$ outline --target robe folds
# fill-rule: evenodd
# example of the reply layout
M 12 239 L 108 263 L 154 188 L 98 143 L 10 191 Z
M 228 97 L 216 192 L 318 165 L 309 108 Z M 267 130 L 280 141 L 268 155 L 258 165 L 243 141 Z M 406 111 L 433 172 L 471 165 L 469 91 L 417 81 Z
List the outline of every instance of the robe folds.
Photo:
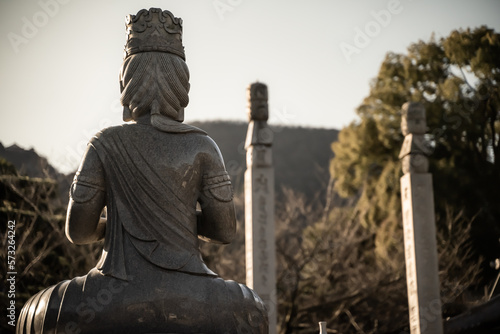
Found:
M 210 137 L 200 133 L 170 134 L 171 138 L 163 145 L 159 146 L 165 134 L 145 125 L 126 125 L 118 128 L 111 128 L 96 135 L 90 142 L 103 164 L 105 176 L 105 185 L 95 185 L 105 186 L 108 191 L 107 204 L 108 221 L 103 256 L 97 268 L 105 274 L 127 280 L 127 266 L 123 240 L 125 236 L 129 237 L 135 249 L 148 261 L 164 269 L 177 270 L 199 274 L 215 275 L 203 262 L 200 255 L 196 227 L 196 202 L 204 185 L 202 176 L 215 171 L 203 171 L 204 166 L 213 163 L 205 161 L 201 153 L 193 154 L 186 144 L 211 145 Z M 214 162 L 220 170 L 214 172 L 224 172 L 223 162 Z M 84 169 L 79 175 L 87 174 Z M 96 183 L 103 182 L 95 179 Z

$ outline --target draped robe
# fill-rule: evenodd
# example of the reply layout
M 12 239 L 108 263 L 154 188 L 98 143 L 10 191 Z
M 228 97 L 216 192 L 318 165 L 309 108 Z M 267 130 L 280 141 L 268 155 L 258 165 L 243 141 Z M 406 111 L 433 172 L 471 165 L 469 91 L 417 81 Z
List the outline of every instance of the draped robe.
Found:
M 107 196 L 107 209 L 109 217 L 106 234 L 104 252 L 98 267 L 104 274 L 127 280 L 125 252 L 123 248 L 123 238 L 128 236 L 137 251 L 148 261 L 162 268 L 200 274 L 215 275 L 202 261 L 199 250 L 196 226 L 196 202 L 204 186 L 203 175 L 216 174 L 224 174 L 225 170 L 222 161 L 203 161 L 219 156 L 213 145 L 214 152 L 193 154 L 191 147 L 181 147 L 187 140 L 179 136 L 188 136 L 191 146 L 211 146 L 212 142 L 206 135 L 198 133 L 180 134 L 171 134 L 169 139 L 161 141 L 165 134 L 145 125 L 137 125 L 109 129 L 93 138 L 90 143 L 95 149 L 104 167 Z M 202 171 L 208 165 L 215 166 L 218 170 Z M 84 169 L 77 177 L 84 174 Z M 158 161 L 152 163 L 153 158 Z

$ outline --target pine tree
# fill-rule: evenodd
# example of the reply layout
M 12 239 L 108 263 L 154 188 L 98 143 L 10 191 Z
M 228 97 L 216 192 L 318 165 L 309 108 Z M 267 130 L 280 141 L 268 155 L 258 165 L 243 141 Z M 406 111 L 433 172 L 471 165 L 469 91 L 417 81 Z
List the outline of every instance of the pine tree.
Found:
M 429 137 L 433 148 L 430 171 L 433 175 L 438 226 L 444 220 L 446 208 L 451 207 L 463 211 L 467 221 L 473 219 L 472 234 L 477 252 L 489 259 L 496 257 L 500 250 L 498 243 L 500 235 L 500 133 L 500 35 L 487 27 L 483 26 L 472 30 L 457 30 L 438 41 L 433 37 L 427 42 L 420 41 L 410 45 L 406 54 L 388 53 L 381 66 L 377 77 L 371 81 L 369 94 L 357 110 L 359 118 L 340 132 L 338 141 L 331 145 L 335 155 L 331 162 L 330 171 L 335 181 L 335 189 L 341 196 L 359 196 L 356 209 L 363 223 L 377 234 L 377 250 L 380 256 L 388 257 L 393 247 L 400 247 L 391 236 L 401 227 L 399 181 L 401 174 L 398 156 L 403 139 L 400 129 L 401 116 L 400 111 L 402 104 L 408 101 L 422 102 L 426 108 Z

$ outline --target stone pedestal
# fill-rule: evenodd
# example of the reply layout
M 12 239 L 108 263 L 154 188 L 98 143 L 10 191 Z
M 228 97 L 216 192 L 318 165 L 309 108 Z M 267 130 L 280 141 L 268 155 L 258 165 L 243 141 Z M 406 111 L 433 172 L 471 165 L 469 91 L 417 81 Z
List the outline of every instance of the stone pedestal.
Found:
M 406 269 L 410 324 L 411 334 L 425 333 L 434 334 L 443 334 L 440 294 L 440 287 L 438 275 L 438 262 L 436 242 L 436 235 L 432 181 L 432 175 L 428 173 L 407 173 L 401 179 L 401 189 Z

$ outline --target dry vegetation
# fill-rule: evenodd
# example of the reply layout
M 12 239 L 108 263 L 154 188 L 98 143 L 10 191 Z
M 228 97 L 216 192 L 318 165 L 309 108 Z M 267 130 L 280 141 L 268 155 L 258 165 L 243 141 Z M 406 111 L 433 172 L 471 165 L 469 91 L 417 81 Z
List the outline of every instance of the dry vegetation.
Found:
M 353 206 L 335 207 L 325 211 L 317 199 L 312 201 L 305 196 L 289 189 L 283 189 L 283 199 L 276 205 L 276 223 L 278 318 L 280 333 L 317 333 L 317 321 L 327 321 L 330 333 L 400 333 L 407 325 L 406 283 L 404 275 L 403 238 L 399 230 L 392 236 L 397 247 L 393 247 L 390 256 L 381 260 L 376 254 L 376 230 L 371 230 L 362 224 Z M 3 223 L 15 219 L 17 251 L 16 258 L 18 296 L 16 300 L 18 312 L 28 297 L 43 288 L 72 277 L 84 274 L 95 265 L 102 246 L 74 246 L 65 238 L 63 227 L 65 210 L 57 196 L 57 184 L 51 180 L 21 177 L 3 161 L 0 188 L 2 204 L 0 211 Z M 439 226 L 445 226 L 437 236 L 440 260 L 440 271 L 445 315 L 454 315 L 481 299 L 483 295 L 471 295 L 477 288 L 480 264 L 470 262 L 470 222 L 465 222 L 462 214 L 448 210 Z M 239 232 L 236 241 L 226 246 L 203 244 L 202 251 L 207 264 L 224 278 L 245 282 L 243 219 L 243 198 L 241 194 L 235 197 Z M 3 262 L 0 266 L 1 275 L 7 272 Z M 0 297 L 4 303 L 6 296 L 2 289 Z M 5 248 L 6 238 L 2 238 L 1 246 Z M 2 223 L 2 231 L 5 235 L 6 224 Z

